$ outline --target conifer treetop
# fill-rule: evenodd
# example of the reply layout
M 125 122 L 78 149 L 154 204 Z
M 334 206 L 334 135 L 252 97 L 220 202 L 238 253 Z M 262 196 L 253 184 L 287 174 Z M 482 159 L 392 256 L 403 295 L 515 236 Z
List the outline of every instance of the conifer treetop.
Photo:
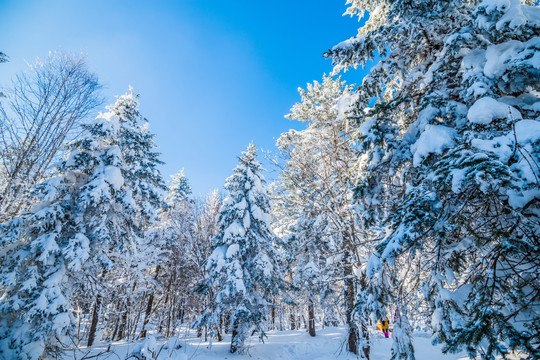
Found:
M 186 199 L 192 192 L 191 186 L 187 177 L 185 176 L 184 169 L 182 169 L 177 173 L 171 176 L 171 183 L 169 187 L 169 191 L 166 199 L 170 206 L 178 203 Z

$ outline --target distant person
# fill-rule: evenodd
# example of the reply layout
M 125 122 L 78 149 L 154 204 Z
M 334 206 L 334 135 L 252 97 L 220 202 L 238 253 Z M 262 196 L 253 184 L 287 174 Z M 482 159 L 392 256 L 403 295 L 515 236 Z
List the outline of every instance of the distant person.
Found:
M 380 327 L 379 327 L 382 331 L 385 336 L 385 338 L 389 338 L 389 322 L 388 317 L 385 317 L 385 320 L 380 319 L 379 321 L 381 322 Z

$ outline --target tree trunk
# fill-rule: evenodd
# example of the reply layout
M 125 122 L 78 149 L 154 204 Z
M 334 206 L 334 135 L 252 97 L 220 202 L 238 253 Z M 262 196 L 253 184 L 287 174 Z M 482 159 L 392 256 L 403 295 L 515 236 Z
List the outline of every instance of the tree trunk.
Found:
M 343 265 L 344 266 L 345 288 L 345 293 L 344 293 L 346 305 L 346 321 L 348 329 L 348 335 L 347 345 L 348 351 L 358 355 L 358 350 L 357 346 L 359 337 L 359 332 L 356 324 L 354 320 L 355 304 L 355 285 L 353 276 L 353 269 L 352 265 L 350 261 L 350 254 L 346 253 Z
M 171 296 L 169 301 L 170 303 L 168 313 L 166 331 L 166 338 L 170 337 L 171 322 L 175 319 L 177 318 L 175 317 L 176 311 L 176 298 L 173 296 Z
M 369 339 L 369 334 L 366 322 L 362 322 L 361 327 L 362 338 L 365 339 Z M 364 342 L 363 352 L 366 359 L 369 360 L 370 360 L 370 347 L 368 342 Z
M 115 340 L 123 340 L 125 332 L 127 326 L 128 310 L 126 309 L 119 320 L 119 324 L 118 328 L 117 339 Z
M 295 314 L 294 307 L 291 307 L 289 318 L 291 331 L 296 329 L 296 319 Z
M 222 335 L 223 329 L 223 316 L 221 313 L 219 324 L 217 330 L 217 338 L 218 342 L 221 342 L 223 339 Z
M 181 325 L 182 324 L 184 324 L 185 320 L 185 311 L 184 304 L 184 300 L 183 297 L 180 303 L 179 317 Z
M 146 309 L 144 318 L 143 325 L 140 335 L 140 338 L 145 338 L 147 334 L 146 325 L 148 324 L 153 304 L 154 297 L 154 293 L 152 292 L 149 297 Z
M 231 353 L 235 353 L 238 349 L 235 343 L 236 338 L 238 334 L 237 329 L 237 320 L 236 320 L 233 325 L 232 332 L 231 344 L 230 351 Z
M 114 331 L 113 329 L 112 336 L 111 335 L 110 340 L 114 340 L 118 331 L 119 326 L 119 322 L 118 317 L 115 322 Z
M 140 334 L 140 338 L 145 338 L 147 333 L 146 326 L 148 324 L 153 304 L 154 298 L 154 293 L 152 292 L 149 297 L 145 313 L 144 321 L 143 322 L 143 326 Z M 159 273 L 161 267 L 158 265 L 156 268 L 154 277 L 154 281 L 157 281 Z M 167 292 L 166 290 L 167 296 L 168 296 L 172 280 L 170 281 L 168 285 Z M 167 300 L 165 300 L 166 304 Z
M 171 313 L 174 306 L 174 297 L 172 293 L 171 292 L 172 283 L 174 278 L 174 272 L 169 279 L 167 287 L 165 293 L 165 299 L 163 303 L 165 307 L 169 303 L 169 307 L 167 311 L 167 335 L 169 332 L 169 328 L 171 320 Z M 162 332 L 163 324 L 163 320 L 160 319 L 159 324 L 159 328 L 158 332 L 160 333 Z M 156 279 L 157 277 L 157 271 L 156 273 Z
M 366 359 L 369 360 L 370 358 L 369 334 L 368 328 L 369 327 L 367 327 L 369 319 L 367 318 L 363 318 L 361 324 L 361 336 L 364 341 L 363 342 L 363 352 Z M 363 290 L 367 287 L 367 283 L 366 274 L 363 272 L 360 277 L 359 285 L 361 288 L 361 290 Z
M 275 304 L 273 304 L 271 308 L 271 316 L 272 330 L 275 330 L 276 317 L 276 313 Z
M 86 316 L 82 314 L 82 310 L 80 307 L 80 305 L 77 305 L 77 316 L 78 322 L 77 329 L 76 346 L 78 347 L 81 341 L 82 341 L 81 336 L 81 328 L 83 317 L 85 317 Z
M 224 322 L 224 330 L 225 334 L 228 334 L 230 331 L 230 313 L 227 312 L 225 315 Z
M 314 310 L 314 306 L 313 301 L 310 297 L 308 305 L 308 331 L 310 336 L 315 337 L 316 335 L 315 327 Z
M 217 334 L 217 341 L 220 342 L 223 340 L 223 339 L 220 328 L 219 328 L 216 330 Z
M 99 318 L 99 310 L 101 302 L 101 296 L 97 294 L 93 309 L 92 316 L 91 324 L 88 337 L 88 341 L 87 346 L 89 347 L 93 345 L 95 339 L 95 335 Z

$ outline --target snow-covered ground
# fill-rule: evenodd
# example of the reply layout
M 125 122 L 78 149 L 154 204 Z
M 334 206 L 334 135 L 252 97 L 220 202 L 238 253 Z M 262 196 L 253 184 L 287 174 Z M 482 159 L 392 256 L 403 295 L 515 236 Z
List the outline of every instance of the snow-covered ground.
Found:
M 126 359 L 134 352 L 147 351 L 152 349 L 159 354 L 156 359 L 194 360 L 235 359 L 270 360 L 314 360 L 337 359 L 357 359 L 354 355 L 345 351 L 345 331 L 344 327 L 319 329 L 316 337 L 310 337 L 305 330 L 289 331 L 275 331 L 269 332 L 264 344 L 259 342 L 257 337 L 250 338 L 248 342 L 249 350 L 246 355 L 229 354 L 230 336 L 226 336 L 222 342 L 214 342 L 210 348 L 208 343 L 196 337 L 194 333 L 185 331 L 169 341 L 150 338 L 143 343 L 128 343 L 124 342 L 112 343 L 110 352 L 105 352 L 109 344 L 100 344 L 92 348 L 90 353 L 85 347 L 74 353 L 67 353 L 63 360 L 76 358 L 78 360 L 102 353 L 97 359 Z M 441 354 L 439 346 L 432 346 L 427 335 L 416 333 L 414 338 L 415 352 L 417 360 L 457 360 L 468 359 L 465 353 L 446 355 Z M 387 339 L 379 332 L 374 332 L 372 336 L 373 342 L 371 352 L 371 360 L 386 360 L 390 358 L 391 338 Z M 148 351 L 148 358 L 152 358 Z

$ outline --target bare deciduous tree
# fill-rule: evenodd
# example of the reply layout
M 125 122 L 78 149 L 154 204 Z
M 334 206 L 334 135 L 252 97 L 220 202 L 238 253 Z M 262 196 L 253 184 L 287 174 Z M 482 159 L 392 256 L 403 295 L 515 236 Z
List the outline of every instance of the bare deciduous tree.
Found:
M 10 87 L 4 91 L 6 97 L 0 104 L 0 150 L 1 154 L 0 173 L 0 220 L 6 220 L 24 208 L 31 185 L 35 184 L 50 170 L 53 160 L 58 156 L 63 144 L 73 136 L 78 125 L 103 101 L 99 94 L 100 86 L 96 75 L 89 71 L 84 56 L 61 53 L 50 53 L 45 61 L 38 60 L 32 64 L 27 72 L 18 75 L 13 79 Z

